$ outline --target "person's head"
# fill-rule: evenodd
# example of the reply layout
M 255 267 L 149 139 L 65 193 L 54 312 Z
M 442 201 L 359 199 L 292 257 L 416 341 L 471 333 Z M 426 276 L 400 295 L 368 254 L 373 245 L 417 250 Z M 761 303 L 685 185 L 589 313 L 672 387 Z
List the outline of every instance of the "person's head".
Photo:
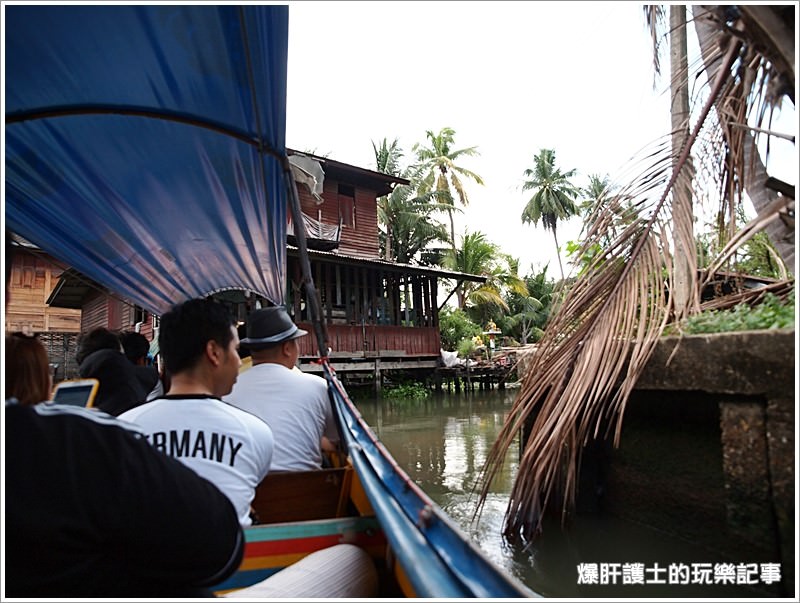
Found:
M 132 331 L 126 331 L 121 333 L 119 337 L 125 356 L 133 363 L 139 365 L 146 365 L 150 347 L 150 343 L 146 337 L 140 333 Z
M 99 350 L 106 349 L 116 350 L 122 353 L 122 346 L 118 335 L 106 328 L 98 327 L 86 333 L 79 338 L 78 345 L 78 350 L 76 354 L 76 360 L 79 365 L 91 354 Z
M 33 405 L 49 399 L 51 394 L 52 384 L 48 355 L 44 345 L 35 337 L 16 332 L 6 336 L 5 344 L 5 371 L 6 375 L 5 390 L 6 399 L 15 398 L 22 404 Z
M 161 317 L 159 337 L 159 346 L 165 370 L 174 381 L 180 375 L 188 372 L 207 371 L 203 379 L 212 381 L 215 395 L 225 395 L 230 392 L 236 380 L 241 362 L 238 353 L 239 339 L 234 318 L 225 306 L 210 299 L 197 298 L 175 305 Z
M 307 331 L 298 328 L 281 305 L 253 311 L 247 318 L 247 337 L 240 342 L 250 351 L 255 363 L 272 362 L 291 368 L 295 366 L 299 356 L 298 338 L 307 335 Z

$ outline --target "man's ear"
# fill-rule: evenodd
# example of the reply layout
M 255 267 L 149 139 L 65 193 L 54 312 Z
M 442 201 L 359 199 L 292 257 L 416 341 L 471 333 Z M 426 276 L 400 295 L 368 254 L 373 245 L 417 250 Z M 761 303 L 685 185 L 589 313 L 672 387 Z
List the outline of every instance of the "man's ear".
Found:
M 222 351 L 216 341 L 212 339 L 206 343 L 205 352 L 206 356 L 211 364 L 216 367 L 220 365 L 221 361 L 221 353 Z

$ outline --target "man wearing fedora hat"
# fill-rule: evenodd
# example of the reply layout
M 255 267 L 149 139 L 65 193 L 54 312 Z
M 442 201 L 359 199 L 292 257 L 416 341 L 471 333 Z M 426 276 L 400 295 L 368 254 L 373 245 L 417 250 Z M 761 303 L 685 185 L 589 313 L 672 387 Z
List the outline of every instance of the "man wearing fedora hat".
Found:
M 281 305 L 254 310 L 248 317 L 246 336 L 241 342 L 251 354 L 253 367 L 241 373 L 231 392 L 224 400 L 263 419 L 272 429 L 275 444 L 270 471 L 299 471 L 322 468 L 324 450 L 335 450 L 338 434 L 329 399 L 325 380 L 317 376 L 301 372 L 296 366 L 299 355 L 297 339 L 307 335 L 307 331 L 298 328 Z

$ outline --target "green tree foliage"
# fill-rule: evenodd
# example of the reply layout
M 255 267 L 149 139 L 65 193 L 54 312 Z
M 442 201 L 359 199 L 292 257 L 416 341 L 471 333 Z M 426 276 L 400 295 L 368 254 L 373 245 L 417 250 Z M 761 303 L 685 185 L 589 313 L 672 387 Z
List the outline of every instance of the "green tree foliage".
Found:
M 581 199 L 579 205 L 579 212 L 583 219 L 582 236 L 586 238 L 592 229 L 601 227 L 603 235 L 593 244 L 588 246 L 582 241 L 566 241 L 566 253 L 572 264 L 578 268 L 578 275 L 584 274 L 593 261 L 604 253 L 613 243 L 638 216 L 638 212 L 629 199 L 617 193 L 616 188 L 611 182 L 608 175 L 590 174 L 588 187 L 580 189 Z M 603 219 L 602 225 L 595 222 L 599 219 Z
M 485 283 L 463 281 L 457 284 L 456 294 L 459 308 L 466 310 L 468 306 L 493 306 L 504 310 L 508 309 L 502 295 L 505 290 L 509 289 L 525 293 L 524 283 L 517 274 L 517 263 L 508 255 L 501 252 L 498 246 L 488 241 L 483 233 L 477 232 L 467 232 L 462 236 L 458 247 L 448 251 L 443 262 L 445 267 L 453 270 L 488 277 Z
M 413 169 L 402 169 L 401 160 L 403 153 L 396 138 L 390 144 L 385 137 L 378 146 L 372 141 L 377 171 L 411 180 L 411 185 L 397 185 L 389 195 L 380 197 L 377 201 L 381 255 L 386 260 L 404 263 L 425 263 L 424 253 L 437 243 L 444 244 L 448 242 L 447 228 L 435 218 L 436 214 L 450 209 L 450 206 L 435 201 L 440 194 L 435 191 L 423 194 L 414 194 L 418 187 L 416 181 L 417 171 Z
M 748 275 L 782 279 L 786 276 L 785 264 L 765 231 L 756 234 L 739 248 L 728 263 L 731 271 Z M 716 257 L 724 246 L 727 231 L 725 227 L 712 226 L 708 231 L 696 235 L 698 267 L 702 268 L 708 267 L 710 262 Z M 740 215 L 737 221 L 741 224 L 747 223 L 744 215 Z
M 522 186 L 523 191 L 531 190 L 535 192 L 523 210 L 521 217 L 523 223 L 532 223 L 537 226 L 541 219 L 544 229 L 552 231 L 557 252 L 557 256 L 562 279 L 564 274 L 557 237 L 557 226 L 559 221 L 567 220 L 572 216 L 578 215 L 579 209 L 576 203 L 576 199 L 580 194 L 580 190 L 569 181 L 577 171 L 573 169 L 563 173 L 555 164 L 555 151 L 551 149 L 541 149 L 540 153 L 534 156 L 534 168 L 524 170 L 525 179 Z
M 460 342 L 465 339 L 470 339 L 476 335 L 480 335 L 482 331 L 481 327 L 472 321 L 462 309 L 445 306 L 439 313 L 439 320 L 441 343 L 442 348 L 449 351 L 453 351 L 457 349 Z
M 373 140 L 372 142 L 373 150 L 375 155 L 376 165 L 376 170 L 381 173 L 396 176 L 400 176 L 402 171 L 400 161 L 403 156 L 403 152 L 399 145 L 398 139 L 396 137 L 390 144 L 386 138 L 383 139 L 378 147 Z
M 466 207 L 468 203 L 468 196 L 460 177 L 464 176 L 483 186 L 483 180 L 479 175 L 456 164 L 460 158 L 478 155 L 477 147 L 453 150 L 455 131 L 448 127 L 444 127 L 437 134 L 429 130 L 425 132 L 430 145 L 415 144 L 413 150 L 416 154 L 421 177 L 418 183 L 418 190 L 421 195 L 435 190 L 440 193 L 439 202 L 449 205 L 448 213 L 450 221 L 450 238 L 451 244 L 455 249 L 455 232 L 452 212 L 455 208 L 454 192 L 462 206 Z
M 580 214 L 586 219 L 590 218 L 596 209 L 603 206 L 604 202 L 613 194 L 613 188 L 608 175 L 589 174 L 589 184 L 586 188 L 580 189 L 581 200 L 579 206 Z
M 556 284 L 553 280 L 547 278 L 547 265 L 538 272 L 534 271 L 524 278 L 527 294 L 523 296 L 516 292 L 509 292 L 505 298 L 509 309 L 508 315 L 498 318 L 496 322 L 504 334 L 523 344 L 538 341 L 542 336 L 552 306 Z

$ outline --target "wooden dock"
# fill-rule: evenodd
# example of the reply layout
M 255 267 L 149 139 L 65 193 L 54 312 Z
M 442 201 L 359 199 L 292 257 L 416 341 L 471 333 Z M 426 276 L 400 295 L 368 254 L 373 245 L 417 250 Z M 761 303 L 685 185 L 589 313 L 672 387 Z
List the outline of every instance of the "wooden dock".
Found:
M 515 372 L 512 367 L 495 364 L 488 364 L 469 367 L 437 367 L 433 374 L 433 383 L 436 391 L 448 390 L 452 389 L 457 392 L 489 389 L 495 388 L 504 389 L 510 378 Z
M 332 368 L 345 380 L 373 381 L 377 392 L 381 392 L 384 376 L 389 379 L 398 374 L 411 374 L 415 381 L 427 382 L 436 390 L 473 391 L 477 389 L 504 388 L 511 378 L 515 379 L 516 372 L 512 363 L 508 358 L 499 357 L 493 361 L 482 361 L 472 366 L 444 367 L 439 356 L 410 356 L 401 350 L 381 350 L 376 352 L 334 352 L 330 354 Z M 322 372 L 321 367 L 313 356 L 301 356 L 298 367 L 303 371 L 317 374 Z

